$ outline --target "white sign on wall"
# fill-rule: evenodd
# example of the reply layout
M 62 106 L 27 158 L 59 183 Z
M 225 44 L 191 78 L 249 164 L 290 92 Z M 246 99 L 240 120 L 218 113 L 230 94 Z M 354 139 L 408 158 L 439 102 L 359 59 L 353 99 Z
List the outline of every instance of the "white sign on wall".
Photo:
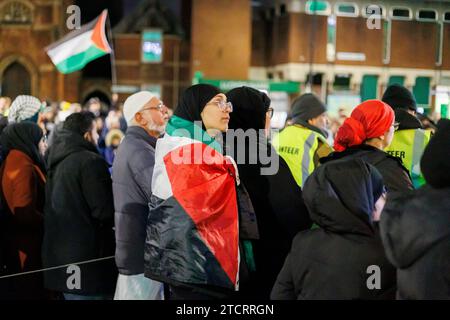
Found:
M 337 58 L 337 60 L 346 61 L 365 61 L 366 59 L 366 57 L 364 53 L 348 52 L 337 52 L 336 56 Z

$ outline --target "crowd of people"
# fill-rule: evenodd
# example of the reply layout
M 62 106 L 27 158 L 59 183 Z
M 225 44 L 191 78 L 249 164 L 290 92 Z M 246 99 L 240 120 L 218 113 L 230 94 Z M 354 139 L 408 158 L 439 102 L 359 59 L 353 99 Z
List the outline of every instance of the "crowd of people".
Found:
M 349 117 L 343 117 L 335 135 L 330 137 L 326 103 L 308 92 L 295 99 L 285 128 L 273 134 L 269 125 L 273 111 L 268 94 L 249 87 L 240 87 L 224 93 L 214 86 L 199 83 L 184 90 L 173 112 L 157 96 L 145 91 L 133 94 L 123 104 L 107 109 L 94 97 L 85 105 L 63 103 L 56 107 L 31 96 L 20 95 L 12 101 L 1 100 L 0 137 L 0 299 L 133 300 L 162 300 L 267 299 L 280 300 L 316 299 L 450 299 L 450 120 L 442 119 L 432 131 L 421 122 L 414 97 L 408 89 L 398 85 L 389 86 L 381 100 L 367 100 L 356 106 Z

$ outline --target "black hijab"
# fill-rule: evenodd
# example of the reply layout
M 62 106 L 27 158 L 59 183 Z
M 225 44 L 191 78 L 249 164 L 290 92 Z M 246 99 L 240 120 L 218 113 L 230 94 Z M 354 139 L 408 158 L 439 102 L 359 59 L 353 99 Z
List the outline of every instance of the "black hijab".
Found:
M 245 130 L 253 128 L 257 130 L 265 128 L 266 114 L 271 102 L 270 98 L 264 93 L 250 87 L 242 87 L 233 89 L 226 94 L 227 98 L 233 105 L 233 111 L 230 115 L 229 129 L 241 129 Z
M 232 132 L 228 131 L 224 136 L 227 147 L 227 154 L 232 155 L 237 162 L 240 175 L 244 180 L 250 180 L 260 175 L 260 169 L 262 165 L 260 159 L 260 154 L 271 155 L 272 151 L 265 134 L 259 131 L 265 128 L 266 114 L 270 105 L 270 98 L 264 93 L 252 88 L 244 86 L 230 90 L 226 95 L 228 101 L 233 104 L 233 111 L 230 115 L 229 129 L 240 129 L 245 130 L 253 129 L 257 131 L 257 148 L 250 146 L 250 140 L 246 139 L 244 144 L 240 144 L 236 137 L 231 136 Z M 245 163 L 241 163 L 243 155 L 245 158 Z
M 11 150 L 17 150 L 22 152 L 32 159 L 32 160 L 41 170 L 44 174 L 46 172 L 44 160 L 39 151 L 39 143 L 43 136 L 43 130 L 35 123 L 28 122 L 15 123 L 7 126 L 3 131 L 0 139 L 4 160 Z
M 185 90 L 181 96 L 178 103 L 177 107 L 174 112 L 174 115 L 184 119 L 192 122 L 197 121 L 202 121 L 201 117 L 201 113 L 208 102 L 215 96 L 220 93 L 219 89 L 211 85 L 205 84 L 198 84 L 190 87 Z

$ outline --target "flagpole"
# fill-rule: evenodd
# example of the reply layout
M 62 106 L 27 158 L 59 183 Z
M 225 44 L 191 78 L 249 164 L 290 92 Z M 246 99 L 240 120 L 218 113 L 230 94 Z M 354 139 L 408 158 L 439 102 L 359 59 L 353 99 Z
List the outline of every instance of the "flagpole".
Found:
M 107 23 L 108 35 L 110 39 L 111 53 L 110 52 L 111 70 L 112 86 L 111 90 L 113 94 L 113 88 L 117 85 L 117 78 L 116 69 L 115 56 L 114 39 L 113 41 L 112 30 L 110 21 L 110 17 L 107 9 L 108 14 L 107 15 Z

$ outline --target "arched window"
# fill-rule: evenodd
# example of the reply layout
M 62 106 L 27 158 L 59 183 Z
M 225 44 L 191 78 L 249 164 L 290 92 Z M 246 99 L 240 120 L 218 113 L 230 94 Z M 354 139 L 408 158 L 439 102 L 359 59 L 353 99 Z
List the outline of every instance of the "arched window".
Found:
M 28 94 L 28 95 L 32 94 L 31 85 L 31 76 L 27 69 L 20 63 L 16 61 L 10 64 L 4 71 L 0 78 L 1 80 L 1 95 L 10 97 L 12 99 L 19 95 Z
M 6 1 L 0 4 L 0 24 L 14 24 L 27 25 L 32 23 L 33 18 L 33 14 L 32 5 L 26 2 L 20 1 Z

